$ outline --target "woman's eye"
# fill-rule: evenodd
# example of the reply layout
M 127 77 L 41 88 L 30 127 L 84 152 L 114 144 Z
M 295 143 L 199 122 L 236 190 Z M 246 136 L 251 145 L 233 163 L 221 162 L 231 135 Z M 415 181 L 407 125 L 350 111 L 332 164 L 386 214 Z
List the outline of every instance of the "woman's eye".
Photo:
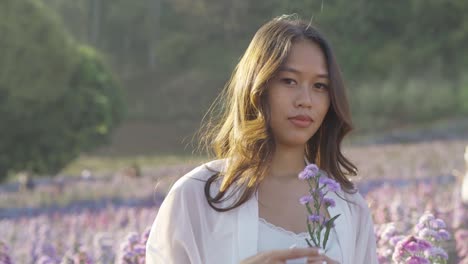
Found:
M 323 83 L 316 83 L 315 82 L 314 87 L 319 89 L 326 90 L 328 89 L 328 85 L 327 85 Z
M 288 85 L 294 85 L 298 83 L 293 79 L 289 78 L 284 78 L 280 80 L 282 81 L 282 82 Z

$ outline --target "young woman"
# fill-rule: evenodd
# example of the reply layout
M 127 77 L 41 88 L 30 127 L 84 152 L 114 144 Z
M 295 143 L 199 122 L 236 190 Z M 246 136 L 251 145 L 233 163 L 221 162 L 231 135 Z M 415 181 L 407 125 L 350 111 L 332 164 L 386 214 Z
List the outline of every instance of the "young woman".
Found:
M 376 249 L 372 220 L 367 204 L 347 177 L 356 173 L 356 167 L 343 156 L 340 147 L 342 139 L 351 129 L 351 119 L 343 81 L 336 61 L 329 44 L 315 28 L 309 24 L 289 16 L 282 16 L 267 23 L 258 30 L 235 70 L 222 97 L 224 114 L 216 126 L 212 127 L 209 139 L 218 159 L 198 167 L 178 180 L 171 189 L 160 208 L 152 228 L 147 245 L 146 263 L 185 263 L 200 264 L 223 263 L 249 264 L 260 263 L 338 263 L 346 264 L 377 263 Z M 317 164 L 324 174 L 340 183 L 342 188 L 329 196 L 337 201 L 334 207 L 320 208 L 321 213 L 329 217 L 339 214 L 325 250 L 309 247 L 304 239 L 308 237 L 306 221 L 308 214 L 304 206 L 299 203 L 299 198 L 308 193 L 309 187 L 306 182 L 298 179 L 298 175 L 309 162 Z

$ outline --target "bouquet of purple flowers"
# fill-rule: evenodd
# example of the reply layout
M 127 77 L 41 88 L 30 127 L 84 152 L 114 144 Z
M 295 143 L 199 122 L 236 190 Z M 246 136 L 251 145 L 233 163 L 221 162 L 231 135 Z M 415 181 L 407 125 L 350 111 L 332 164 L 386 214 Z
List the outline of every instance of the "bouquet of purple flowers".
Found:
M 341 188 L 338 182 L 323 175 L 315 164 L 308 164 L 302 172 L 298 174 L 299 179 L 307 181 L 309 188 L 309 194 L 300 198 L 299 202 L 307 208 L 308 215 L 307 220 L 307 229 L 311 239 L 306 239 L 306 241 L 310 247 L 317 247 L 325 249 L 329 237 L 330 231 L 334 226 L 334 222 L 341 214 L 328 218 L 320 213 L 320 209 L 323 205 L 326 208 L 335 206 L 335 202 L 332 198 L 324 197 L 330 192 L 336 192 Z M 325 228 L 325 233 L 322 241 L 322 232 Z

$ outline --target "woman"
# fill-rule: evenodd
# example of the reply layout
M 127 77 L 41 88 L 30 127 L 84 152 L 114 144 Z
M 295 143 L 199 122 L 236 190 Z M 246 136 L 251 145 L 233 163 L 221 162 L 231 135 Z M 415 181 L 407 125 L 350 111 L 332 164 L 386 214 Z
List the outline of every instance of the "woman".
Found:
M 342 155 L 340 148 L 341 140 L 351 129 L 351 119 L 342 78 L 329 44 L 319 32 L 309 24 L 288 16 L 282 16 L 267 23 L 258 30 L 235 70 L 222 96 L 224 113 L 217 125 L 211 128 L 208 139 L 218 159 L 198 167 L 178 180 L 171 189 L 160 208 L 152 228 L 147 245 L 147 263 L 246 263 L 377 263 L 376 251 L 372 220 L 366 203 L 347 176 L 355 175 L 356 167 Z M 341 184 L 341 190 L 330 194 L 336 201 L 336 207 L 320 208 L 321 213 L 328 216 L 340 214 L 330 235 L 329 242 L 325 250 L 307 247 L 306 209 L 298 201 L 301 196 L 308 193 L 309 186 L 297 176 L 310 161 L 317 164 L 324 173 Z

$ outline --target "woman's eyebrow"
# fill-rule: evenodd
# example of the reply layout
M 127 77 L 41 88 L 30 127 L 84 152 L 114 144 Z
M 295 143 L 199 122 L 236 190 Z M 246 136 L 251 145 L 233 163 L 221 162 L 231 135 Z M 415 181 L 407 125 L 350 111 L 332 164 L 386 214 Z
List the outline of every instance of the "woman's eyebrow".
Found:
M 303 73 L 299 70 L 289 66 L 281 66 L 279 69 L 280 72 L 289 72 L 298 74 L 302 74 Z M 326 73 L 318 73 L 320 74 L 316 74 L 316 77 L 321 78 L 329 79 L 329 75 Z
M 290 72 L 298 74 L 301 74 L 302 72 L 294 68 L 287 66 L 281 66 L 279 69 L 279 71 L 283 72 L 282 71 Z

